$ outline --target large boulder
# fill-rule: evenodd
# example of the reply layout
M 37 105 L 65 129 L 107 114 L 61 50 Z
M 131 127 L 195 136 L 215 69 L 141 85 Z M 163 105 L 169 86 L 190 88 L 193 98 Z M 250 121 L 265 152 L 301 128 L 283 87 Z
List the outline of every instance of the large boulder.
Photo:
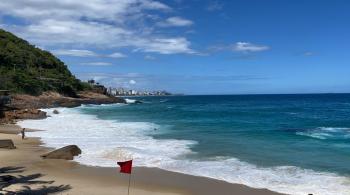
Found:
M 0 148 L 11 149 L 15 149 L 16 147 L 14 145 L 13 141 L 10 139 L 3 139 L 5 140 L 0 140 Z
M 74 156 L 77 156 L 81 154 L 81 150 L 78 146 L 74 145 L 70 145 L 63 147 L 48 153 L 41 156 L 42 157 L 45 159 L 58 159 L 73 160 Z

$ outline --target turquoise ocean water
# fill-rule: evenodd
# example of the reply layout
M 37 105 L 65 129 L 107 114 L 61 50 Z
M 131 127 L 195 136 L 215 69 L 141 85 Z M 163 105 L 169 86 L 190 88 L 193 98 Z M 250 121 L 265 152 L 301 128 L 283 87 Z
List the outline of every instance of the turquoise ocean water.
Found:
M 55 116 L 43 121 L 24 121 L 22 125 L 32 127 L 41 127 L 52 129 L 54 125 L 59 133 L 33 133 L 42 137 L 48 146 L 57 146 L 73 142 L 74 138 L 79 136 L 84 143 L 82 147 L 92 151 L 86 156 L 82 156 L 81 162 L 92 165 L 103 166 L 110 165 L 101 163 L 103 158 L 112 160 L 114 156 L 126 154 L 133 156 L 140 166 L 153 166 L 169 170 L 210 177 L 236 183 L 240 183 L 259 188 L 267 188 L 277 191 L 292 194 L 350 194 L 350 94 L 312 94 L 308 95 L 246 95 L 194 96 L 144 97 L 129 97 L 135 99 L 141 100 L 144 104 L 88 106 L 70 109 L 61 108 L 61 116 Z M 85 125 L 86 137 L 74 133 L 73 129 L 80 129 L 74 124 L 81 120 Z M 101 161 L 95 161 L 90 157 L 97 154 L 101 154 Z M 101 142 L 105 143 L 101 149 L 95 146 Z M 194 169 L 187 169 L 189 164 Z M 64 130 L 68 131 L 60 136 Z M 67 123 L 61 124 L 64 119 Z

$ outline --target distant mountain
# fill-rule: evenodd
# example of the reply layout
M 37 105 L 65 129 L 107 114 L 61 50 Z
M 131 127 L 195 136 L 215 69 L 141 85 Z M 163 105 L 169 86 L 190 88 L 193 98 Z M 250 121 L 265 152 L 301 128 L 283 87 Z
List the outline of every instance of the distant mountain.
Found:
M 89 87 L 89 85 L 80 81 L 70 72 L 65 64 L 49 52 L 38 48 L 24 40 L 7 31 L 0 29 L 0 90 L 10 90 L 14 93 L 22 93 L 34 95 L 38 95 L 45 91 L 55 91 L 68 96 L 75 96 L 77 91 L 79 91 Z

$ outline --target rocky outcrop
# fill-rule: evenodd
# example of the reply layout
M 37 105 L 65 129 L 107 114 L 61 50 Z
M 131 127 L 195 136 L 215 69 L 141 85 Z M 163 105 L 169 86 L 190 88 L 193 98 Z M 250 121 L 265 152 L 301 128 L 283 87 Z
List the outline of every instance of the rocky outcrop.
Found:
M 14 95 L 12 98 L 10 107 L 16 109 L 37 108 L 35 109 L 43 108 L 66 107 L 75 107 L 79 106 L 83 104 L 101 104 L 122 103 L 126 103 L 124 99 L 116 97 L 108 96 L 88 91 L 78 93 L 78 98 L 67 97 L 55 92 L 46 92 L 39 96 L 21 95 Z
M 13 141 L 10 139 L 6 139 L 4 140 L 0 140 L 0 148 L 9 149 L 15 149 L 16 147 L 14 145 Z
M 36 109 L 24 109 L 20 110 L 16 110 L 8 111 L 4 112 L 4 116 L 2 120 L 6 122 L 13 122 L 17 120 L 24 119 L 43 119 L 47 117 L 46 112 Z
M 42 157 L 45 159 L 58 159 L 73 160 L 74 156 L 77 156 L 81 154 L 81 150 L 78 146 L 74 145 L 69 145 L 64 147 L 53 151 L 48 153 L 41 156 Z
M 13 95 L 9 107 L 6 111 L 0 111 L 0 123 L 9 123 L 14 122 L 19 119 L 41 119 L 47 117 L 46 113 L 36 109 L 44 108 L 65 107 L 77 107 L 83 104 L 102 104 L 123 103 L 127 103 L 124 99 L 116 97 L 107 96 L 102 94 L 95 93 L 90 91 L 85 91 L 78 94 L 78 98 L 67 97 L 55 92 L 46 92 L 39 96 L 21 95 Z

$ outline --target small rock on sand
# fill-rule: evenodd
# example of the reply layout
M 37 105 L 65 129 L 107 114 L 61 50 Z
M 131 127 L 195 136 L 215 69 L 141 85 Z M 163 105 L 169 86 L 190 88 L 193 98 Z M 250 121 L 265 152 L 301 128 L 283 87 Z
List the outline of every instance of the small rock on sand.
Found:
M 14 145 L 13 141 L 10 139 L 6 139 L 4 140 L 0 140 L 0 148 L 11 149 L 15 149 L 16 147 Z

